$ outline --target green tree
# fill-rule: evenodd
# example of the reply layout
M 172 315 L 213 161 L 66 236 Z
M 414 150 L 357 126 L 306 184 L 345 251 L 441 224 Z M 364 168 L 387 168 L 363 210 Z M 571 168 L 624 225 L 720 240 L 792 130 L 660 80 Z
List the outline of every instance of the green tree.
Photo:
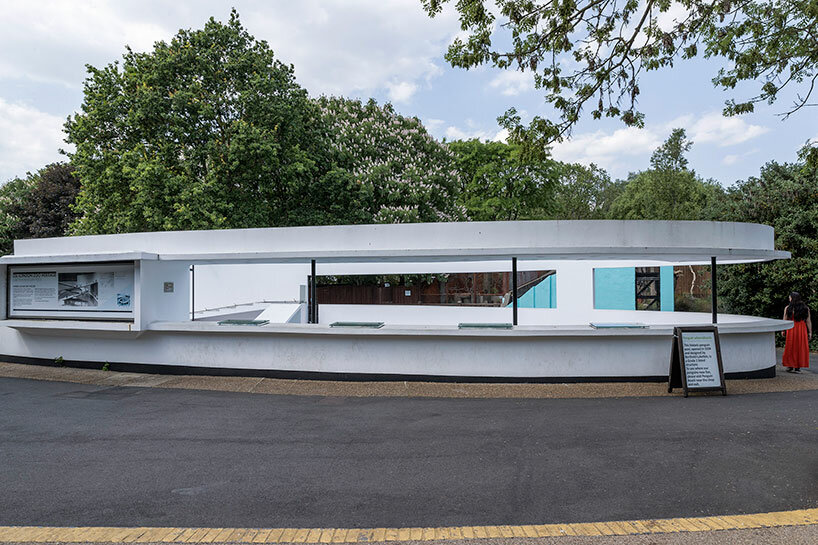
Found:
M 478 138 L 465 141 L 454 141 L 447 144 L 456 156 L 456 163 L 462 182 L 460 200 L 471 219 L 481 221 L 532 219 L 541 219 L 553 210 L 553 197 L 559 171 L 558 165 L 554 160 L 524 156 L 519 146 L 498 142 L 481 142 Z
M 14 240 L 21 238 L 20 229 L 20 220 L 18 213 L 23 203 L 34 188 L 36 181 L 34 177 L 30 175 L 25 178 L 16 178 L 7 182 L 0 187 L 0 256 L 12 253 Z
M 615 219 L 693 220 L 702 219 L 709 213 L 709 208 L 722 192 L 721 187 L 715 182 L 702 180 L 691 170 L 687 169 L 687 160 L 684 155 L 693 144 L 687 140 L 684 129 L 674 129 L 669 137 L 651 156 L 651 169 L 631 175 L 622 193 L 613 203 L 609 217 Z
M 201 30 L 180 30 L 170 42 L 158 41 L 151 52 L 137 53 L 128 48 L 122 60 L 100 69 L 89 66 L 81 111 L 66 122 L 67 141 L 76 145 L 76 152 L 68 154 L 83 185 L 76 204 L 80 216 L 72 228 L 77 234 L 181 229 L 230 228 L 282 225 L 295 223 L 291 210 L 298 207 L 311 185 L 322 178 L 322 133 L 317 108 L 295 80 L 292 67 L 277 61 L 268 45 L 246 33 L 235 10 L 225 25 L 211 18 Z
M 333 97 L 323 97 L 317 101 L 321 111 L 322 125 L 327 132 L 326 142 L 332 158 L 332 169 L 327 177 L 350 189 L 345 192 L 357 205 L 353 223 L 362 222 L 383 223 L 457 221 L 465 219 L 465 210 L 456 202 L 461 182 L 455 167 L 455 157 L 449 149 L 429 135 L 418 118 L 398 115 L 390 104 L 379 106 L 373 99 L 366 102 Z M 325 197 L 330 201 L 338 200 L 336 195 L 329 194 Z
M 792 259 L 758 264 L 743 264 L 721 267 L 719 271 L 719 294 L 727 310 L 738 313 L 780 318 L 789 293 L 796 290 L 803 295 L 813 310 L 813 314 L 818 311 L 818 168 L 808 163 L 781 164 L 771 161 L 762 168 L 759 176 L 739 182 L 728 190 L 717 216 L 719 220 L 752 222 L 770 225 L 775 229 L 775 247 L 792 253 Z
M 41 238 L 65 236 L 70 225 L 77 217 L 72 208 L 80 188 L 79 180 L 74 176 L 74 170 L 71 165 L 63 163 L 54 163 L 29 176 L 31 188 L 24 198 L 12 203 L 8 209 L 10 214 L 17 217 L 18 223 L 15 230 L 17 238 Z
M 579 164 L 562 164 L 560 172 L 560 180 L 555 193 L 555 206 L 554 219 L 563 219 L 581 220 L 590 219 L 604 219 L 608 217 L 613 203 L 623 191 L 627 181 L 611 181 L 610 177 L 606 171 L 593 164 L 587 167 Z
M 461 0 L 456 3 L 465 37 L 455 39 L 445 56 L 451 65 L 468 69 L 484 64 L 530 72 L 536 85 L 561 117 L 555 122 L 535 116 L 526 130 L 513 108 L 502 118 L 513 138 L 545 145 L 569 132 L 587 105 L 593 118 L 614 117 L 629 125 L 642 126 L 644 115 L 637 110 L 640 78 L 644 72 L 673 66 L 676 61 L 698 56 L 724 58 L 725 66 L 713 78 L 714 85 L 730 90 L 745 82 L 758 87 L 755 95 L 725 104 L 726 115 L 751 111 L 757 102 L 774 102 L 784 86 L 798 85 L 801 92 L 788 114 L 807 105 L 818 76 L 818 11 L 815 0 L 751 0 L 740 2 L 717 0 L 675 2 L 655 0 L 617 2 L 593 0 L 552 1 L 548 0 Z M 430 16 L 438 14 L 449 0 L 421 0 Z M 681 11 L 673 24 L 663 24 L 659 18 L 673 7 Z

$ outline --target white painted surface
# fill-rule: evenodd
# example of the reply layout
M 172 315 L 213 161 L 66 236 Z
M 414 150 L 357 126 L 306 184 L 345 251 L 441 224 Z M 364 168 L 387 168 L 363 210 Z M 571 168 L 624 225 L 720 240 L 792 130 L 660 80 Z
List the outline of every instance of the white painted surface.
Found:
M 190 319 L 190 278 L 189 267 L 186 263 L 155 261 L 142 261 L 140 271 L 140 281 L 139 306 L 141 310 L 140 319 L 140 329 L 146 329 L 149 324 L 156 321 L 170 320 L 175 321 L 186 321 Z M 172 293 L 165 293 L 164 288 L 165 281 L 174 283 L 174 289 Z
M 483 307 L 416 305 L 319 305 L 319 320 L 322 325 L 338 321 L 379 321 L 398 327 L 402 325 L 430 326 L 447 325 L 455 326 L 462 322 L 512 322 L 512 307 Z M 655 326 L 710 325 L 711 314 L 687 312 L 627 311 L 591 309 L 581 315 L 572 311 L 563 313 L 559 307 L 555 309 L 539 308 L 518 308 L 518 318 L 520 327 L 530 326 L 535 328 L 573 326 L 589 327 L 590 322 L 637 322 Z M 722 325 L 733 324 L 754 324 L 767 319 L 739 315 L 719 314 L 719 321 Z
M 587 327 L 580 329 L 535 328 L 528 330 L 484 332 L 424 327 L 414 329 L 345 331 L 320 325 L 281 325 L 268 329 L 264 326 L 252 328 L 218 326 L 212 322 L 154 324 L 159 330 L 145 331 L 137 339 L 124 332 L 95 332 L 92 340 L 74 332 L 22 330 L 0 326 L 0 345 L 6 353 L 49 359 L 60 356 L 68 360 L 179 365 L 335 373 L 503 377 L 612 377 L 661 376 L 667 374 L 671 345 L 672 328 L 650 329 L 648 334 L 619 331 L 604 332 Z M 773 328 L 787 326 L 767 324 L 767 332 L 741 333 L 741 327 L 724 326 L 721 336 L 725 373 L 765 369 L 775 364 Z
M 790 254 L 774 250 L 773 229 L 768 226 L 745 223 L 711 222 L 598 220 L 594 221 L 542 221 L 397 224 L 138 233 L 15 241 L 15 256 L 5 262 L 72 256 L 94 255 L 116 252 L 144 252 L 157 254 L 159 259 L 212 262 L 305 262 L 315 258 L 324 262 L 459 261 L 505 259 L 514 256 L 523 259 L 653 259 L 672 262 L 708 262 L 711 255 L 725 262 L 732 260 L 746 261 L 785 258 Z
M 273 323 L 292 323 L 296 321 L 296 317 L 300 318 L 301 307 L 301 303 L 284 303 L 282 304 L 273 304 L 268 306 L 256 319 L 259 320 L 267 320 Z
M 309 265 L 303 264 L 243 264 L 241 265 L 196 265 L 194 269 L 195 297 L 194 301 L 196 310 L 214 309 L 237 304 L 253 303 L 262 301 L 295 302 L 299 300 L 299 285 L 306 284 L 309 273 Z
M 7 266 L 3 264 L 0 264 L 0 320 L 7 319 L 7 288 L 6 290 L 7 282 Z

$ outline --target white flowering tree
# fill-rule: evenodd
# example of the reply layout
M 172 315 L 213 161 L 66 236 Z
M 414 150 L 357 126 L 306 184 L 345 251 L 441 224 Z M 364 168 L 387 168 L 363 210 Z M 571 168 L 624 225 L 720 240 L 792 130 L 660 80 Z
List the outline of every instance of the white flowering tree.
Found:
M 335 157 L 336 173 L 345 172 L 359 189 L 359 198 L 369 220 L 379 223 L 457 221 L 466 219 L 465 209 L 456 202 L 461 183 L 452 152 L 429 134 L 417 118 L 398 115 L 390 104 L 379 106 L 373 99 L 366 102 L 333 97 L 323 97 L 318 100 L 327 134 L 328 143 Z

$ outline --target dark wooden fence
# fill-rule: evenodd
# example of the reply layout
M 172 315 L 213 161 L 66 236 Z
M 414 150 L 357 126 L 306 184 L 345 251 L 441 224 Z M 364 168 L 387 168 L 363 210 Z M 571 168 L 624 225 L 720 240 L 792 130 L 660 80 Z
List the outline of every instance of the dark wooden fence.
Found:
M 692 266 L 680 266 L 674 267 L 675 284 L 674 289 L 675 295 L 699 298 L 710 298 L 710 271 L 709 266 L 703 265 L 694 265 Z
M 505 272 L 496 273 L 454 273 L 446 275 L 445 279 L 434 279 L 429 283 L 409 285 L 399 283 L 381 284 L 343 284 L 321 285 L 317 286 L 317 296 L 319 304 L 380 304 L 419 305 L 427 304 L 446 305 L 499 306 L 510 301 L 511 273 Z M 523 271 L 518 273 L 518 297 L 554 271 Z

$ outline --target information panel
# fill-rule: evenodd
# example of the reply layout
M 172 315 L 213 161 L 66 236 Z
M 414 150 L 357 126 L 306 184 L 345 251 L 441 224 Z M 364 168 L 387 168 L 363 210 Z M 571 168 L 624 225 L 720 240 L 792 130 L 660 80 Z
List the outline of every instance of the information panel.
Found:
M 719 341 L 717 328 L 710 326 L 700 327 L 679 327 L 674 329 L 674 334 L 669 375 L 668 392 L 672 392 L 674 387 L 683 387 L 685 396 L 692 390 L 705 391 L 720 390 L 726 395 Z
M 711 331 L 705 332 L 681 332 L 681 339 L 685 375 L 688 388 L 706 388 L 721 387 L 720 373 L 715 340 L 715 333 Z
M 108 265 L 21 267 L 9 267 L 9 317 L 109 319 L 128 319 L 133 318 L 134 264 Z

